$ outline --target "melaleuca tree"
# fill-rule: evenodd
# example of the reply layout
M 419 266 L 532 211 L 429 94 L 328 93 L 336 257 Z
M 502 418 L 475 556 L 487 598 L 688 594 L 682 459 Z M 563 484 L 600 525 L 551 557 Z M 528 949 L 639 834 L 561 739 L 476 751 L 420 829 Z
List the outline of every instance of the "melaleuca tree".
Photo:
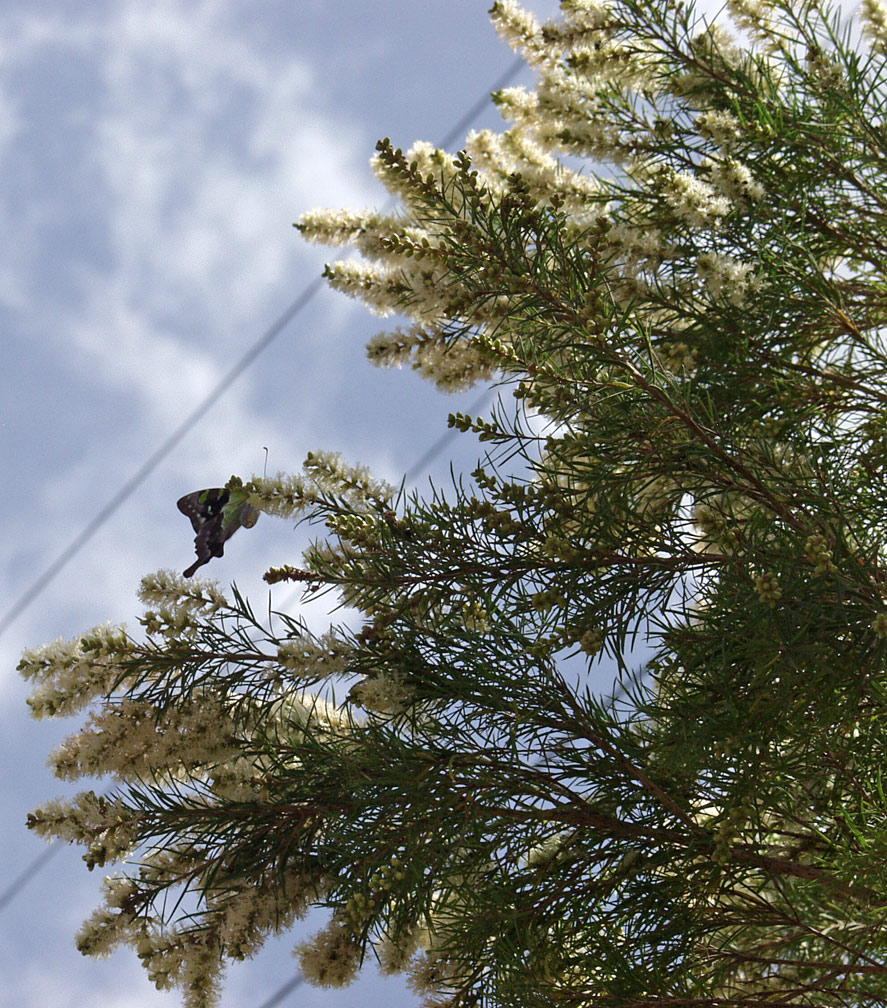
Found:
M 246 957 L 313 905 L 330 908 L 330 925 L 298 950 L 305 977 L 320 985 L 345 985 L 367 957 L 403 972 L 428 1006 L 883 1005 L 887 999 L 887 806 L 881 776 L 887 737 L 885 523 L 887 254 L 886 6 L 864 0 L 861 36 L 818 2 L 727 0 L 744 43 L 672 0 L 563 0 L 561 20 L 543 26 L 508 1 L 492 7 L 496 27 L 539 73 L 537 90 L 507 89 L 494 97 L 510 128 L 472 134 L 456 156 L 420 143 L 406 154 L 380 142 L 374 170 L 401 203 L 394 214 L 313 211 L 298 226 L 310 241 L 355 247 L 361 258 L 327 267 L 331 285 L 409 323 L 372 341 L 369 356 L 380 365 L 410 364 L 446 391 L 496 381 L 501 398 L 487 419 L 455 414 L 450 423 L 486 443 L 477 471 L 427 495 L 399 493 L 330 454 L 310 454 L 302 475 L 236 482 L 255 508 L 327 527 L 299 562 L 269 569 L 269 582 L 289 580 L 346 605 L 355 617 L 317 637 L 291 612 L 259 620 L 244 597 L 162 571 L 143 580 L 143 631 L 103 628 L 26 653 L 20 669 L 37 684 L 31 703 L 36 716 L 90 712 L 88 723 L 52 756 L 61 778 L 111 774 L 115 788 L 44 806 L 29 821 L 39 832 L 85 843 L 89 867 L 121 862 L 102 906 L 77 939 L 88 955 L 131 944 L 158 987 L 181 986 L 191 1006 L 212 1004 L 224 960 Z M 596 695 L 590 684 L 595 663 L 616 659 L 620 686 Z M 653 658 L 632 671 L 624 657 L 643 619 Z

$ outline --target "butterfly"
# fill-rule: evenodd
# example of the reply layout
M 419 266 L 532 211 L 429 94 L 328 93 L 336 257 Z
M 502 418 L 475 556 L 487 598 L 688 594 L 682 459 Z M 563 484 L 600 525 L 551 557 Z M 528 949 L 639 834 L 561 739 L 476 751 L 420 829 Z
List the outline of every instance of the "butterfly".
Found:
M 190 493 L 180 498 L 177 503 L 178 509 L 190 519 L 195 533 L 195 547 L 198 559 L 182 573 L 187 578 L 192 577 L 199 567 L 209 562 L 212 557 L 223 556 L 225 542 L 241 527 L 251 528 L 257 523 L 260 512 L 249 504 L 245 493 L 223 487 L 206 489 Z

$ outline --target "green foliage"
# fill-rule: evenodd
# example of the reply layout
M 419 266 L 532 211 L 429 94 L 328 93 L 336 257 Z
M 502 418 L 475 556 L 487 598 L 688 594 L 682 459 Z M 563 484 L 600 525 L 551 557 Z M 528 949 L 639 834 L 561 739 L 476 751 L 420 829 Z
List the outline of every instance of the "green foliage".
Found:
M 60 776 L 112 773 L 121 786 L 110 796 L 49 805 L 31 815 L 32 828 L 86 843 L 89 864 L 125 860 L 128 876 L 109 882 L 107 904 L 80 933 L 83 950 L 98 954 L 121 942 L 135 946 L 158 986 L 182 986 L 191 1005 L 211 1004 L 222 959 L 247 956 L 315 903 L 332 909 L 331 926 L 300 950 L 305 975 L 323 986 L 348 983 L 365 955 L 407 975 L 428 1006 L 879 1005 L 887 1001 L 885 730 L 884 476 L 887 388 L 883 342 L 887 229 L 883 10 L 865 5 L 871 49 L 856 49 L 836 16 L 816 4 L 732 2 L 730 12 L 758 43 L 747 51 L 681 4 L 564 0 L 562 21 L 541 27 L 508 2 L 493 6 L 494 22 L 540 73 L 537 92 L 503 91 L 495 100 L 516 125 L 500 137 L 474 133 L 455 158 L 422 144 L 406 154 L 380 141 L 374 170 L 404 204 L 399 215 L 308 213 L 300 225 L 309 240 L 355 245 L 364 258 L 327 267 L 332 285 L 412 323 L 370 344 L 376 363 L 410 363 L 445 390 L 495 378 L 502 393 L 489 419 L 453 414 L 449 425 L 488 446 L 476 471 L 444 490 L 400 495 L 331 455 L 309 455 L 303 476 L 244 482 L 250 506 L 327 527 L 299 567 L 275 567 L 265 576 L 335 593 L 355 618 L 318 638 L 289 613 L 259 620 L 244 597 L 161 572 L 144 580 L 144 638 L 106 630 L 25 654 L 21 671 L 36 681 L 35 714 L 68 714 L 94 702 L 92 721 L 54 756 Z M 589 671 L 605 656 L 618 664 L 613 691 L 596 696 Z M 645 668 L 629 669 L 624 656 L 643 626 L 655 653 Z M 181 889 L 192 898 L 188 914 L 167 913 Z

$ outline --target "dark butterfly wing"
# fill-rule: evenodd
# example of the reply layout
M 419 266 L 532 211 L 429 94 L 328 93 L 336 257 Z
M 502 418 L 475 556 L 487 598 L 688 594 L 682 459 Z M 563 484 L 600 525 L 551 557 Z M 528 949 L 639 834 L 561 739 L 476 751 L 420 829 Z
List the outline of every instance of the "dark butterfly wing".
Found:
M 211 488 L 187 494 L 177 501 L 178 509 L 189 518 L 196 533 L 195 548 L 198 560 L 183 572 L 185 577 L 191 577 L 199 567 L 209 562 L 212 557 L 222 557 L 225 543 L 240 527 L 252 528 L 258 520 L 259 511 L 249 504 L 244 493 L 236 493 L 233 502 L 228 488 Z
M 210 488 L 188 494 L 180 498 L 177 503 L 178 509 L 189 518 L 196 533 L 200 532 L 205 523 L 220 515 L 230 496 L 230 492 L 225 488 Z
M 194 564 L 183 572 L 185 577 L 191 577 L 199 567 L 209 562 L 212 557 L 222 556 L 225 538 L 223 526 L 224 509 L 230 497 L 229 491 L 225 488 L 211 488 L 187 494 L 177 501 L 178 509 L 189 518 L 196 533 L 195 544 L 197 559 Z
M 210 556 L 200 556 L 192 565 L 183 571 L 183 576 L 189 578 L 193 576 L 200 567 L 209 562 L 211 558 Z

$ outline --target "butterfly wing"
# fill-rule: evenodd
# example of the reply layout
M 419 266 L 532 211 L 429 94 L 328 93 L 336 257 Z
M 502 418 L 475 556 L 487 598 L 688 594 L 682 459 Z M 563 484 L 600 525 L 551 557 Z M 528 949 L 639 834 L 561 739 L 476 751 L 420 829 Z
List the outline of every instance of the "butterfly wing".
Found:
M 198 559 L 183 573 L 185 577 L 191 577 L 199 567 L 209 562 L 213 556 L 223 556 L 223 545 L 226 537 L 223 530 L 225 507 L 229 500 L 230 494 L 226 488 L 209 488 L 183 496 L 177 503 L 179 510 L 189 518 L 195 533 L 195 549 Z
M 230 492 L 225 488 L 212 488 L 190 493 L 180 498 L 177 503 L 178 509 L 190 519 L 195 533 L 199 533 L 203 525 L 220 514 L 230 498 Z
M 188 494 L 179 499 L 177 503 L 178 509 L 190 519 L 195 533 L 195 548 L 198 560 L 183 572 L 185 577 L 191 577 L 199 567 L 209 562 L 212 557 L 222 557 L 225 543 L 240 527 L 252 527 L 258 519 L 259 511 L 248 504 L 245 495 L 235 495 L 233 500 L 228 488 L 210 488 Z

